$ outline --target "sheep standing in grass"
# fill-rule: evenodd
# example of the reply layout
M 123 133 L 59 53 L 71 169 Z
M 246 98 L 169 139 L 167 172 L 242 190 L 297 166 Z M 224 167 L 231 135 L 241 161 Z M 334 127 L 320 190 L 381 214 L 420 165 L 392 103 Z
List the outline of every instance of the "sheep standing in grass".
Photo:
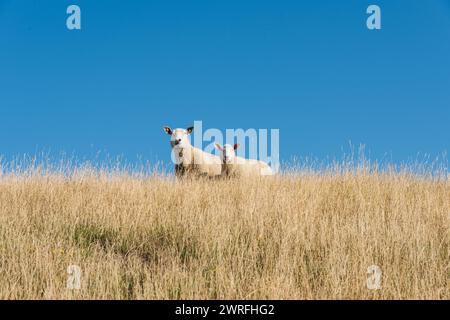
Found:
M 229 145 L 231 144 L 226 144 L 222 147 L 221 145 L 216 143 L 215 145 L 217 149 L 221 151 L 221 155 L 222 167 L 221 175 L 225 177 L 260 176 L 266 176 L 274 174 L 272 170 L 268 164 L 262 161 L 255 160 L 251 159 L 246 159 L 237 156 L 235 151 L 239 148 L 239 144 Z
M 164 127 L 164 131 L 171 136 L 170 144 L 171 145 L 175 163 L 175 175 L 178 177 L 198 177 L 205 176 L 203 177 L 220 176 L 222 167 L 220 158 L 214 155 L 205 152 L 192 146 L 189 140 L 188 135 L 192 133 L 195 127 L 190 127 L 186 129 L 178 128 L 173 130 L 169 127 Z

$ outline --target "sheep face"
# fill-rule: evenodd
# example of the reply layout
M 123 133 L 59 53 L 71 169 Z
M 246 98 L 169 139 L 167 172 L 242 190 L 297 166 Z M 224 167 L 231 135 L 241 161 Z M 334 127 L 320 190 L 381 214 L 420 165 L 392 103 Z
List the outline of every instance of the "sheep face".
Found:
M 170 143 L 172 148 L 181 149 L 189 147 L 191 145 L 189 139 L 189 134 L 191 134 L 194 128 L 190 127 L 186 129 L 178 128 L 173 130 L 169 127 L 164 127 L 164 131 L 169 135 L 171 136 L 171 138 Z
M 235 144 L 233 145 L 229 144 L 225 144 L 223 147 L 219 144 L 215 144 L 216 148 L 221 151 L 220 153 L 220 157 L 223 164 L 229 164 L 234 163 L 236 156 L 235 150 L 239 147 L 239 144 Z

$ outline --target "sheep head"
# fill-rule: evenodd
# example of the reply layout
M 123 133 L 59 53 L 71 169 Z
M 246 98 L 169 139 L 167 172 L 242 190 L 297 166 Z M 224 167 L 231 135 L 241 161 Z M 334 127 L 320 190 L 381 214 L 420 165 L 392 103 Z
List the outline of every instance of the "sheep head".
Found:
M 226 145 L 222 146 L 216 142 L 215 146 L 220 152 L 220 157 L 223 164 L 229 164 L 234 163 L 234 161 L 236 157 L 236 153 L 235 151 L 239 148 L 239 144 L 233 144 L 235 145 L 228 144 L 224 144 Z
M 173 130 L 169 127 L 165 126 L 164 130 L 167 134 L 171 136 L 170 143 L 172 148 L 182 149 L 185 148 L 189 147 L 191 145 L 188 136 L 193 132 L 194 128 L 195 127 L 190 127 L 186 129 L 181 128 L 177 128 Z

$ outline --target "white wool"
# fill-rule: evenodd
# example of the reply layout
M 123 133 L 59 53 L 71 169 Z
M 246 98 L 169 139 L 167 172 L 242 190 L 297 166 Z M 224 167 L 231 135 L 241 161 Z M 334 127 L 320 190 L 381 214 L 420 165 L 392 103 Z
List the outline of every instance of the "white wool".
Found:
M 219 145 L 215 146 L 221 151 L 222 171 L 222 176 L 265 176 L 274 175 L 273 171 L 268 164 L 262 161 L 250 159 L 246 159 L 241 157 L 236 156 L 235 150 L 238 146 L 234 146 L 227 144 L 222 147 Z
M 176 174 L 179 176 L 215 176 L 221 174 L 221 162 L 220 158 L 214 155 L 205 152 L 200 149 L 196 148 L 191 145 L 180 148 L 173 148 L 173 150 L 177 163 L 181 170 L 180 174 Z

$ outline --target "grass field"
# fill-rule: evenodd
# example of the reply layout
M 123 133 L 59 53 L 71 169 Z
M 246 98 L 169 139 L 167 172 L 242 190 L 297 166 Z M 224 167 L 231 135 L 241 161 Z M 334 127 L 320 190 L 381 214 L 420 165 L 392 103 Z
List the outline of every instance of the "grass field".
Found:
M 173 178 L 156 175 L 141 177 L 122 172 L 103 173 L 93 170 L 81 170 L 73 174 L 30 172 L 0 174 L 0 299 L 296 299 L 450 299 L 449 264 L 450 181 L 447 176 L 416 175 L 406 172 L 362 170 L 294 171 L 274 178 L 218 181 L 196 180 L 176 182 Z M 380 266 L 382 273 L 380 290 L 367 289 L 367 268 L 372 265 Z M 77 265 L 81 271 L 80 289 L 74 289 L 67 267 Z

